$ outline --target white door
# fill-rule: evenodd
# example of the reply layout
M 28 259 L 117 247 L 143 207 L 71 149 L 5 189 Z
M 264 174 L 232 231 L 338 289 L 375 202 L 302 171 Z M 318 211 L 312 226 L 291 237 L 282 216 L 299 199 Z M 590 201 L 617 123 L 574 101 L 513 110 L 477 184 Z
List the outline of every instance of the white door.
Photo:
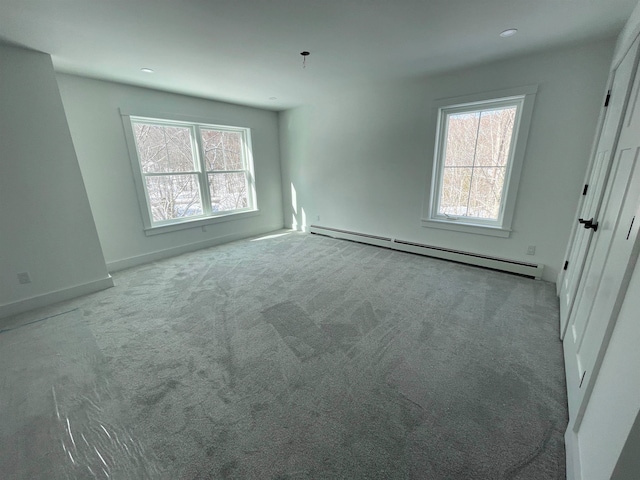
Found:
M 624 114 L 629 91 L 633 82 L 633 77 L 636 70 L 638 45 L 640 40 L 636 40 L 631 48 L 615 72 L 608 105 L 602 131 L 599 139 L 584 201 L 577 221 L 597 218 L 601 205 L 604 186 L 607 180 L 612 160 L 612 151 L 617 141 L 621 126 L 621 120 Z M 560 287 L 560 339 L 564 338 L 567 326 L 584 266 L 585 260 L 593 234 L 593 230 L 586 228 L 576 228 L 571 249 L 565 265 L 566 271 L 562 279 Z
M 634 83 L 616 149 L 602 207 L 585 264 L 564 340 L 564 348 L 570 417 L 575 431 L 578 427 L 591 390 L 608 343 L 640 246 L 638 235 L 640 220 L 640 124 L 640 74 Z

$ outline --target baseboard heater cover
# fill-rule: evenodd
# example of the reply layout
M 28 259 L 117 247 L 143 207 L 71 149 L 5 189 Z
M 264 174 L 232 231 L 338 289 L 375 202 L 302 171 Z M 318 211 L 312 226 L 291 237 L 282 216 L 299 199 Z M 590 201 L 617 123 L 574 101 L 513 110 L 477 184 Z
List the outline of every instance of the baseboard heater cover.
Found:
M 496 257 L 433 246 L 419 243 L 363 233 L 315 225 L 310 225 L 310 233 L 358 242 L 426 256 L 438 258 L 516 274 L 537 279 L 542 279 L 543 265 Z
M 357 242 L 390 248 L 392 248 L 393 239 L 389 237 L 385 237 L 362 233 L 326 227 L 322 227 L 314 225 L 310 225 L 310 233 L 314 234 L 318 234 L 331 237 L 349 240 Z

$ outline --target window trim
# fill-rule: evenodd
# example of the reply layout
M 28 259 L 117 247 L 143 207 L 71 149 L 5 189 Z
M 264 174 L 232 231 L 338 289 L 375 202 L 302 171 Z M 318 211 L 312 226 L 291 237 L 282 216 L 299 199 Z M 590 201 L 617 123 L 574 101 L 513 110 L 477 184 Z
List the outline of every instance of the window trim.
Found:
M 184 229 L 202 227 L 213 224 L 251 217 L 259 215 L 257 202 L 251 133 L 251 129 L 246 127 L 227 125 L 205 119 L 162 113 L 138 112 L 134 113 L 120 109 L 136 192 L 143 224 L 143 231 L 147 236 L 171 232 Z M 198 170 L 189 172 L 176 172 L 176 174 L 197 174 L 201 189 L 201 199 L 204 213 L 200 215 L 154 222 L 144 178 L 138 155 L 133 126 L 133 121 L 140 121 L 149 124 L 177 126 L 189 128 L 191 137 L 194 159 L 198 164 Z M 243 139 L 243 159 L 246 163 L 246 170 L 240 170 L 247 173 L 247 187 L 248 207 L 231 211 L 215 212 L 211 211 L 208 175 L 212 173 L 230 173 L 226 171 L 207 170 L 202 143 L 199 138 L 201 128 L 225 131 L 241 132 Z
M 502 237 L 510 237 L 520 177 L 530 128 L 534 102 L 538 87 L 536 84 L 527 86 L 443 99 L 434 102 L 434 108 L 437 121 L 433 160 L 431 174 L 430 191 L 425 194 L 421 223 L 423 227 L 431 227 L 461 232 Z M 443 152 L 441 148 L 445 142 L 446 129 L 445 124 L 447 115 L 456 111 L 471 111 L 475 108 L 512 105 L 519 105 L 510 155 L 505 178 L 504 194 L 501 199 L 500 215 L 497 220 L 485 220 L 474 218 L 457 217 L 450 219 L 438 214 L 443 170 Z

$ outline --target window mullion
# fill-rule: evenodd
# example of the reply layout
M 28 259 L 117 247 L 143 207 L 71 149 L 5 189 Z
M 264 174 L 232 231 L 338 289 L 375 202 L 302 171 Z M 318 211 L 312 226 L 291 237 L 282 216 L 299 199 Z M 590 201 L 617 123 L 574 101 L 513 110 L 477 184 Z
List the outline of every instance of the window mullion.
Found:
M 201 139 L 200 125 L 194 125 L 196 152 L 199 168 L 198 176 L 203 207 L 203 211 L 205 215 L 211 215 L 212 212 L 211 207 L 211 202 L 206 163 L 204 148 Z
M 178 171 L 162 172 L 146 172 L 142 174 L 146 177 L 163 176 L 173 175 L 177 176 L 178 175 L 197 175 L 201 172 L 197 171 L 182 171 L 176 170 Z

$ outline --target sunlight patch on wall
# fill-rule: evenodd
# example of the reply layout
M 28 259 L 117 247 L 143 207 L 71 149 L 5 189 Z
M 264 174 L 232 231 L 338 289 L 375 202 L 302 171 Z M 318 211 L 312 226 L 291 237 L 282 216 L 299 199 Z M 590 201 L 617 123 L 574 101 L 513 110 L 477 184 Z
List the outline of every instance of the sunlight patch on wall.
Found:
M 291 185 L 291 195 L 292 207 L 294 214 L 297 214 L 297 192 L 292 182 Z
M 294 185 L 291 182 L 291 200 L 292 212 L 293 210 L 292 216 L 291 227 L 296 230 L 298 229 L 298 225 L 297 212 L 298 214 L 297 205 L 297 193 Z

